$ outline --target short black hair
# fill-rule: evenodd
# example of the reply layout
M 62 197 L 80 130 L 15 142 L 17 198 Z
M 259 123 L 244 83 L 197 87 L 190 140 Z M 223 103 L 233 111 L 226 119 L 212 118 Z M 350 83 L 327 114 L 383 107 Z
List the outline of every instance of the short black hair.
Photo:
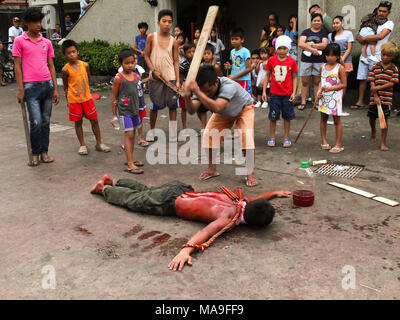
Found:
M 319 13 L 315 13 L 311 15 L 311 23 L 316 17 L 320 17 L 322 22 L 323 22 L 323 16 Z
M 176 38 L 181 37 L 185 40 L 185 34 L 183 33 L 179 33 L 176 37 Z
M 122 49 L 118 54 L 118 60 L 121 65 L 123 61 L 123 60 L 131 56 L 136 57 L 136 54 L 134 50 L 130 48 L 125 48 L 127 49 Z
M 36 7 L 31 7 L 27 9 L 26 9 L 24 13 L 23 20 L 28 23 L 31 22 L 38 22 L 43 20 L 44 15 L 40 9 Z
M 268 54 L 269 56 L 269 49 L 266 47 L 262 47 L 264 48 L 260 48 L 259 53 L 261 57 L 261 53 Z
M 148 29 L 148 24 L 145 22 L 140 22 L 138 25 L 138 29 L 145 28 L 147 31 Z
M 211 51 L 214 55 L 215 51 L 215 46 L 210 43 L 207 43 L 205 49 L 206 50 Z
M 197 82 L 200 87 L 207 83 L 211 86 L 215 84 L 218 78 L 217 73 L 213 65 L 205 65 L 201 67 L 200 66 L 196 79 Z
M 189 49 L 194 48 L 196 48 L 196 45 L 194 43 L 190 42 L 186 43 L 185 43 L 183 47 L 183 51 L 186 53 Z
M 233 37 L 238 37 L 242 39 L 244 38 L 244 30 L 241 28 L 235 28 L 230 31 L 230 35 L 231 39 Z
M 286 31 L 286 27 L 282 25 L 280 25 L 276 27 L 276 32 L 278 29 L 282 29 L 284 33 Z
M 260 57 L 260 49 L 255 49 L 251 52 L 251 56 L 255 55 L 259 55 Z
M 166 16 L 170 16 L 173 20 L 173 13 L 172 11 L 168 9 L 163 9 L 165 10 L 161 10 L 158 15 L 158 23 L 162 18 L 162 17 Z
M 311 5 L 308 11 L 310 13 L 313 8 L 319 8 L 321 7 L 317 4 L 313 4 L 312 7 Z
M 177 25 L 173 28 L 176 29 L 174 28 L 179 28 L 181 30 L 183 29 L 178 25 Z
M 79 51 L 77 43 L 73 40 L 67 39 L 69 40 L 65 40 L 62 44 L 62 53 L 65 54 L 66 49 L 70 47 L 74 47 Z
M 325 57 L 329 55 L 331 52 L 334 56 L 338 57 L 338 63 L 340 60 L 341 54 L 341 50 L 339 45 L 336 43 L 329 43 L 325 49 L 324 48 L 323 54 Z
M 379 4 L 378 8 L 383 7 L 387 8 L 390 12 L 392 8 L 392 3 L 388 1 L 383 1 Z
M 254 227 L 264 227 L 270 224 L 273 220 L 275 213 L 275 209 L 270 203 L 270 202 L 264 199 L 260 199 L 247 203 L 244 213 L 244 219 L 247 225 Z

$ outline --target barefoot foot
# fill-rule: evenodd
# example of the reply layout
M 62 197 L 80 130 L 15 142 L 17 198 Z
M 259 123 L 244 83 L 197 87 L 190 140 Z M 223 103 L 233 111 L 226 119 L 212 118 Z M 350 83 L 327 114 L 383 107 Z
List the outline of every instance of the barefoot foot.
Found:
M 91 188 L 90 193 L 95 194 L 102 194 L 104 188 L 104 184 L 102 180 L 100 181 L 95 185 Z
M 103 184 L 105 185 L 109 185 L 113 186 L 113 179 L 107 174 L 105 174 L 102 179 Z
M 389 148 L 385 145 L 381 145 L 381 149 L 380 147 L 381 151 L 389 151 Z

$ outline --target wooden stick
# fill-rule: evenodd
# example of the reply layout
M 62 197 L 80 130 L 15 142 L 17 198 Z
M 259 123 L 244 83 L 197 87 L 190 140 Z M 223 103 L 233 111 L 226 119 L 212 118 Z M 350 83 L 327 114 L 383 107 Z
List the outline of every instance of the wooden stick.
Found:
M 377 106 L 379 118 L 380 128 L 382 129 L 386 129 L 387 127 L 387 126 L 385 118 L 381 104 L 378 104 Z
M 186 84 L 190 83 L 196 79 L 198 71 L 200 67 L 201 62 L 203 58 L 204 52 L 206 46 L 219 9 L 219 6 L 210 6 L 204 23 L 198 43 L 196 47 L 195 53 L 193 58 L 191 64 L 188 74 L 186 78 Z M 190 92 L 185 92 L 186 95 L 190 95 Z
M 20 104 L 21 108 L 23 122 L 25 134 L 26 141 L 27 147 L 28 156 L 29 164 L 32 164 L 33 162 L 32 150 L 31 146 L 30 133 L 26 111 L 25 102 L 21 102 Z
M 175 92 L 180 95 L 184 95 L 184 91 L 179 90 L 179 88 L 175 85 L 172 83 L 168 81 L 161 75 L 159 78 L 163 83 Z
M 306 120 L 297 137 L 296 138 L 295 142 L 296 144 L 306 126 L 311 117 L 314 110 L 315 109 L 319 99 L 317 98 L 316 98 L 312 108 L 310 111 L 310 112 Z

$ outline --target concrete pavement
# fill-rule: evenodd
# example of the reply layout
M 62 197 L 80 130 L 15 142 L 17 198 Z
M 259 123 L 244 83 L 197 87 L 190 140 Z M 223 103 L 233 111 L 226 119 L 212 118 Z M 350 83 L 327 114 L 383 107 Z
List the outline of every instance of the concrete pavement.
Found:
M 20 110 L 15 98 L 17 88 L 15 84 L 0 89 L 0 143 L 2 150 L 0 156 L 1 202 L 0 215 L 0 299 L 400 299 L 400 238 L 395 234 L 400 232 L 400 210 L 329 186 L 327 182 L 334 181 L 343 183 L 399 201 L 400 173 L 399 151 L 400 145 L 400 117 L 392 117 L 389 122 L 389 152 L 378 151 L 379 144 L 361 137 L 370 135 L 366 110 L 348 111 L 352 114 L 342 120 L 346 124 L 343 141 L 345 152 L 335 155 L 320 150 L 319 115 L 316 111 L 300 142 L 289 150 L 280 148 L 284 124 L 278 123 L 276 149 L 266 149 L 267 110 L 256 109 L 256 176 L 262 179 L 260 186 L 253 189 L 245 187 L 243 177 L 234 176 L 234 165 L 219 165 L 221 177 L 205 182 L 198 181 L 199 174 L 205 169 L 205 165 L 146 165 L 144 175 L 134 177 L 124 172 L 124 153 L 117 147 L 122 144 L 122 134 L 113 130 L 109 124 L 111 117 L 110 91 L 100 93 L 107 98 L 96 101 L 104 142 L 113 148 L 111 153 L 105 154 L 94 151 L 95 141 L 88 121 L 84 122 L 85 136 L 90 152 L 85 158 L 77 154 L 79 146 L 73 127 L 68 118 L 65 98 L 53 109 L 50 154 L 56 158 L 55 163 L 32 168 L 26 166 L 27 155 Z M 221 184 L 232 188 L 243 187 L 245 194 L 255 195 L 260 192 L 292 188 L 294 174 L 300 163 L 310 157 L 314 159 L 340 160 L 365 165 L 365 170 L 354 180 L 316 176 L 316 204 L 310 208 L 294 209 L 290 198 L 272 200 L 277 212 L 273 225 L 257 231 L 243 226 L 221 236 L 206 252 L 194 254 L 194 267 L 185 267 L 183 272 L 170 272 L 166 266 L 191 235 L 205 225 L 172 217 L 165 218 L 142 215 L 109 205 L 101 197 L 89 194 L 90 187 L 106 173 L 116 178 L 136 178 L 147 185 L 157 185 L 176 179 L 192 185 L 197 191 L 216 190 Z M 53 266 L 56 274 L 56 289 L 45 290 L 42 286 L 44 266 Z M 355 271 L 355 289 L 343 290 L 343 266 L 352 266 Z M 295 110 L 297 118 L 292 125 L 293 141 L 308 113 Z M 137 146 L 135 153 L 138 160 L 145 160 L 146 149 Z M 189 116 L 189 127 L 200 129 L 198 118 Z M 168 118 L 159 116 L 158 127 L 168 129 Z M 328 126 L 329 143 L 334 143 L 334 127 Z M 164 109 L 159 115 L 169 115 Z M 145 122 L 145 133 L 150 126 Z

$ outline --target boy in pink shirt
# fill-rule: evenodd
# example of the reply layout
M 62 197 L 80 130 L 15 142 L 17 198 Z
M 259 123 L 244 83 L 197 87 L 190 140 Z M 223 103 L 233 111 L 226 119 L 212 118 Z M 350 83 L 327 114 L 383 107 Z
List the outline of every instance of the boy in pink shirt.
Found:
M 17 97 L 19 104 L 26 99 L 29 114 L 30 124 L 30 136 L 32 149 L 33 161 L 27 164 L 30 166 L 35 166 L 39 165 L 39 158 L 44 163 L 50 163 L 54 161 L 48 154 L 50 127 L 50 119 L 52 108 L 52 103 L 59 104 L 59 93 L 56 80 L 56 74 L 53 62 L 54 52 L 51 42 L 43 37 L 40 32 L 41 28 L 41 22 L 44 16 L 39 8 L 31 7 L 26 10 L 24 16 L 24 20 L 28 27 L 28 31 L 15 39 L 13 47 L 13 55 L 15 59 L 15 74 L 19 89 L 18 90 Z

